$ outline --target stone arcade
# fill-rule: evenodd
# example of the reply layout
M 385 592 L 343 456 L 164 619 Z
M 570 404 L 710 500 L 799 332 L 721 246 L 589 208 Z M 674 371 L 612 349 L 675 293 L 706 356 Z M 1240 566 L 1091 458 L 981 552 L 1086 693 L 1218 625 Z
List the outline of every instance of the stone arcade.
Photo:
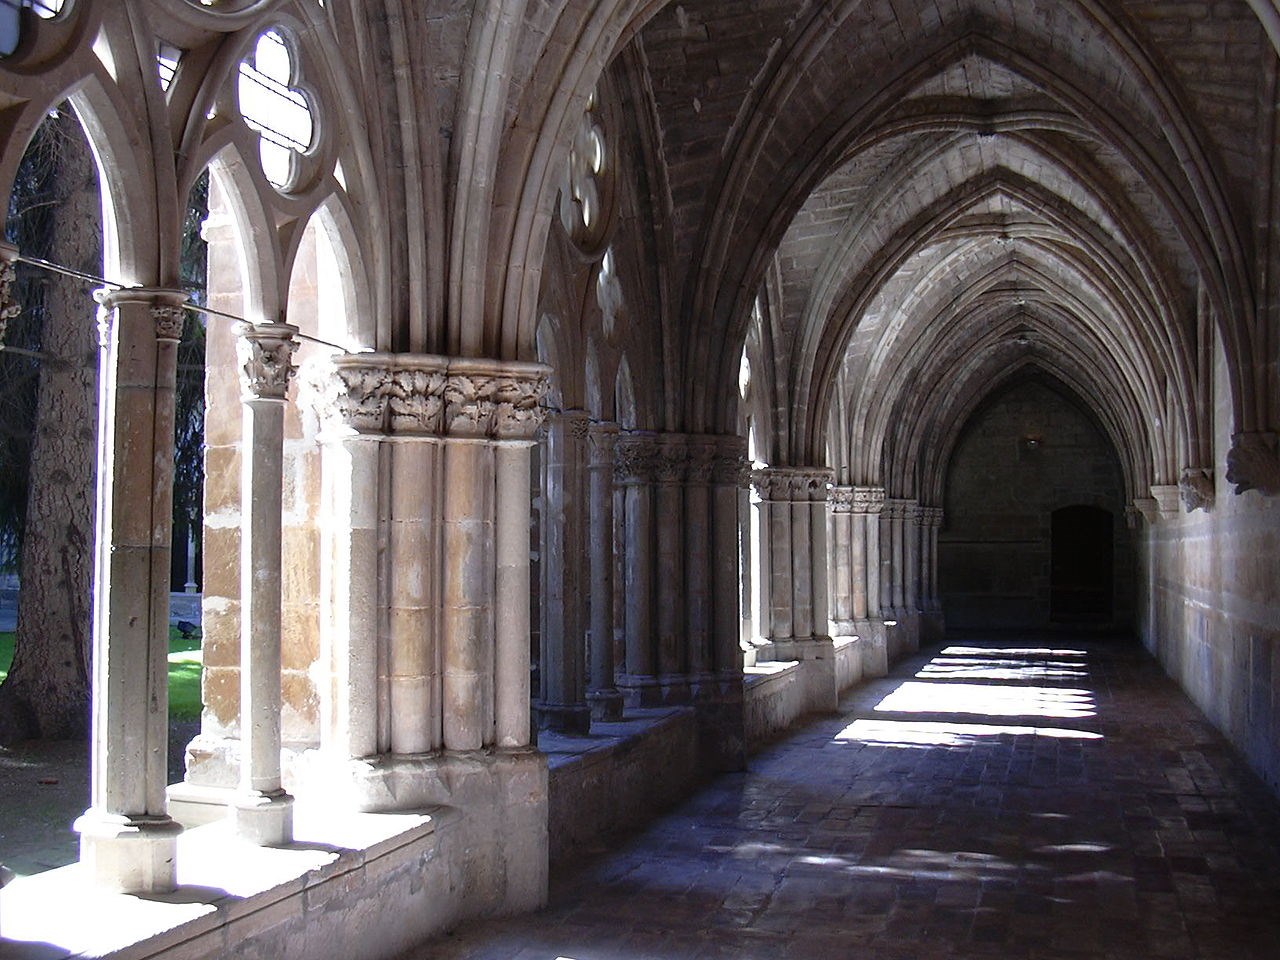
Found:
M 41 0 L 0 10 L 0 184 L 9 191 L 25 147 L 50 110 L 69 100 L 97 160 L 105 236 L 101 290 L 85 285 L 85 323 L 101 323 L 91 803 L 77 822 L 82 863 L 16 882 L 0 893 L 0 936 L 122 956 L 388 957 L 472 917 L 536 909 L 547 897 L 549 863 L 642 819 L 713 773 L 741 769 L 754 747 L 807 714 L 834 711 L 843 692 L 953 628 L 1086 626 L 1135 633 L 1274 791 L 1280 787 L 1280 296 L 1280 6 L 1273 0 L 1121 3 L 1098 0 L 684 0 L 678 3 L 492 0 Z M 166 783 L 168 621 L 176 347 L 188 323 L 207 328 L 201 719 L 180 783 Z M 179 287 L 182 222 L 194 184 L 208 174 L 207 286 L 194 300 Z M 73 930 L 51 908 L 72 889 L 84 907 Z M 19 248 L 1 246 L 3 318 Z

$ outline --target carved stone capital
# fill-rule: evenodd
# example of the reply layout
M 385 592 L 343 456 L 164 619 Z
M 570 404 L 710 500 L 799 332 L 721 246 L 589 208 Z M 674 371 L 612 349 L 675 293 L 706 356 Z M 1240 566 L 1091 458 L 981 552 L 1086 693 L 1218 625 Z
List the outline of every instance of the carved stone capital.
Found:
M 546 414 L 541 402 L 547 393 L 549 369 L 545 365 L 456 358 L 449 360 L 443 395 L 445 405 L 442 429 L 447 436 L 464 438 L 533 439 Z
M 716 436 L 692 435 L 687 438 L 687 467 L 686 482 L 693 485 L 706 485 L 711 482 L 718 458 L 718 445 Z
M 1160 513 L 1158 501 L 1153 498 L 1136 498 L 1133 502 L 1133 508 L 1143 519 L 1148 524 L 1154 524 L 1159 519 Z
M 777 467 L 754 471 L 752 479 L 761 499 L 784 502 L 817 502 L 826 500 L 828 487 L 832 481 L 835 472 L 825 468 L 805 468 Z
M 102 308 L 98 315 L 98 330 L 100 347 L 106 349 L 110 344 L 117 312 L 132 304 L 134 308 L 146 308 L 150 314 L 157 339 L 175 341 L 180 339 L 184 322 L 184 313 L 182 306 L 188 299 L 186 292 L 167 288 L 138 287 L 112 288 L 95 289 L 93 296 Z
M 907 516 L 907 506 L 911 501 L 901 498 L 886 498 L 884 504 L 883 513 L 884 517 L 890 520 L 904 520 Z
M 1254 489 L 1267 496 L 1274 496 L 1280 493 L 1280 446 L 1275 432 L 1247 432 L 1235 434 L 1232 439 L 1232 446 L 1227 456 L 1226 480 L 1235 485 L 1237 495 Z
M 385 408 L 382 412 L 383 421 L 392 433 L 438 435 L 443 423 L 445 373 L 442 365 L 389 368 L 385 377 L 377 381 L 376 389 Z
M 589 465 L 593 468 L 605 468 L 612 470 L 614 466 L 616 444 L 620 429 L 616 423 L 608 422 L 589 423 L 587 433 Z
M 1152 485 L 1150 489 L 1153 497 L 1157 504 L 1158 514 L 1161 519 L 1175 519 L 1179 514 L 1180 489 L 1177 485 L 1167 484 L 1160 485 Z
M 854 486 L 853 491 L 853 511 L 859 513 L 879 514 L 884 508 L 886 497 L 884 487 L 874 487 Z
M 1213 504 L 1215 492 L 1212 468 L 1188 467 L 1182 470 L 1179 481 L 1179 488 L 1182 504 L 1188 513 L 1198 509 L 1208 510 Z
M 664 434 L 658 436 L 653 466 L 655 482 L 661 484 L 672 484 L 681 482 L 686 479 L 689 463 L 689 449 L 685 436 L 678 434 Z
M 828 498 L 832 505 L 833 512 L 840 513 L 848 513 L 853 511 L 854 493 L 854 488 L 850 486 L 835 485 L 830 489 Z
M 180 341 L 185 325 L 185 311 L 181 306 L 172 304 L 156 304 L 151 307 L 152 317 L 155 323 L 156 335 L 158 340 Z
M 8 322 L 20 314 L 23 307 L 14 300 L 14 287 L 17 275 L 16 264 L 18 253 L 17 248 L 7 243 L 0 242 L 0 343 L 4 342 Z
M 292 358 L 299 342 L 293 337 L 298 328 L 282 323 L 269 323 L 255 324 L 241 321 L 235 325 L 237 358 L 239 363 L 242 398 L 246 400 L 284 400 L 291 380 L 297 371 Z
M 625 431 L 618 434 L 615 446 L 615 482 L 621 485 L 633 485 L 646 484 L 651 481 L 654 470 L 656 455 L 656 435 L 649 432 L 633 431 Z

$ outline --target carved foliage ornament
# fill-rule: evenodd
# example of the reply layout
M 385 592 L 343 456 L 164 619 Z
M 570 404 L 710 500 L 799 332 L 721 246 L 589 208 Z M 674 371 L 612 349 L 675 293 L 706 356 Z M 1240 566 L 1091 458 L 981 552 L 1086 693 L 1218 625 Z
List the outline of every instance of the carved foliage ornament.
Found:
M 397 358 L 385 355 L 363 359 L 359 356 L 343 360 L 317 375 L 312 398 L 319 414 L 357 432 L 509 439 L 530 439 L 536 432 L 545 414 L 541 402 L 547 391 L 546 375 L 508 376 L 467 372 L 450 375 L 447 360 L 439 357 L 436 364 L 417 362 L 396 363 Z
M 846 486 L 834 486 L 829 493 L 829 497 L 834 512 L 845 513 L 852 511 L 854 500 L 854 488 Z
M 880 513 L 884 508 L 886 497 L 884 487 L 853 487 L 853 512 L 876 514 Z
M 165 304 L 151 306 L 151 312 L 155 325 L 157 339 L 177 341 L 181 339 L 185 323 L 185 311 L 181 306 Z
M 1214 487 L 1212 469 L 1197 467 L 1189 467 L 1182 470 L 1179 481 L 1179 490 L 1182 503 L 1188 513 L 1198 509 L 1208 510 L 1212 505 L 1214 497 Z
M 16 279 L 16 262 L 6 259 L 0 259 L 0 343 L 4 342 L 8 322 L 20 314 L 22 307 L 13 298 Z
M 653 435 L 620 434 L 615 447 L 615 481 L 620 484 L 637 484 L 649 482 L 654 471 L 656 456 L 656 445 Z
M 1238 496 L 1252 489 L 1269 496 L 1280 494 L 1280 453 L 1276 434 L 1269 432 L 1250 432 L 1233 435 L 1232 447 L 1227 456 L 1226 479 L 1236 487 L 1235 492 Z
M 241 384 L 244 397 L 251 399 L 284 399 L 290 382 L 296 371 L 292 356 L 298 345 L 293 336 L 295 329 L 284 324 L 244 324 L 237 324 L 237 357 L 241 365 Z

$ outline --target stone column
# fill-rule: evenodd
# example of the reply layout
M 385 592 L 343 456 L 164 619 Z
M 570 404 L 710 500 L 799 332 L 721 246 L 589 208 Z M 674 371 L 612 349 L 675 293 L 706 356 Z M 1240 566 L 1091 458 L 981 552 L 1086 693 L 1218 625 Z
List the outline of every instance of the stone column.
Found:
M 745 459 L 745 440 L 736 436 L 723 436 L 715 439 L 710 474 L 710 555 L 707 560 L 710 584 L 710 676 L 698 689 L 697 703 L 699 723 L 703 736 L 705 762 L 714 769 L 723 771 L 744 769 L 746 760 L 743 693 L 743 652 L 740 644 L 741 630 L 739 547 L 742 493 L 749 474 Z
M 858 486 L 853 491 L 855 565 L 861 568 L 860 575 L 855 573 L 854 594 L 855 631 L 864 644 L 861 654 L 862 671 L 865 677 L 877 677 L 885 675 L 888 670 L 885 627 L 881 604 L 881 565 L 880 520 L 885 501 L 884 488 Z
M 890 522 L 891 580 L 891 611 L 895 619 L 901 620 L 907 609 L 906 582 L 906 558 L 905 530 L 908 501 L 901 499 L 887 500 L 886 509 Z
M 761 633 L 775 645 L 793 639 L 792 530 L 790 479 L 770 469 L 756 470 L 751 478 L 760 502 L 761 517 L 762 613 L 766 622 L 761 624 Z
M 842 636 L 853 632 L 852 624 L 855 619 L 855 593 L 862 592 L 862 604 L 865 609 L 865 553 L 860 556 L 855 550 L 853 500 L 853 487 L 835 485 L 830 492 L 831 506 L 831 592 L 832 618 Z M 866 544 L 860 539 L 856 546 L 864 550 Z M 864 581 L 855 586 L 855 579 Z
M 904 505 L 903 514 L 903 558 L 904 580 L 904 605 L 909 615 L 921 611 L 921 574 L 920 549 L 921 517 L 917 501 L 907 500 Z
M 321 418 L 321 497 L 320 634 L 321 662 L 327 673 L 320 685 L 321 752 L 334 763 L 377 755 L 379 751 L 378 629 L 381 450 L 390 428 L 389 394 L 412 395 L 411 376 L 393 370 L 391 356 L 359 354 L 335 357 L 313 376 L 314 403 Z M 394 704 L 404 692 L 393 679 L 391 697 Z M 392 646 L 396 648 L 400 626 L 392 624 Z M 392 670 L 407 668 L 398 657 Z M 434 400 L 438 424 L 439 397 Z M 408 505 L 400 512 L 407 520 Z M 443 364 L 435 375 L 442 379 Z M 410 709 L 401 703 L 402 715 Z
M 624 620 L 625 670 L 617 682 L 627 701 L 635 705 L 651 706 L 657 699 L 652 623 L 653 532 L 652 525 L 651 481 L 655 456 L 655 434 L 628 430 L 619 434 L 616 446 L 615 480 L 623 489 L 625 543 L 624 566 L 626 581 Z
M 667 703 L 686 703 L 691 698 L 687 677 L 688 653 L 686 646 L 686 596 L 688 585 L 686 577 L 684 495 L 683 485 L 687 475 L 688 453 L 686 438 L 678 434 L 659 434 L 654 479 L 654 493 L 657 575 L 662 588 L 654 590 L 657 643 L 657 668 L 662 700 Z
M 387 612 L 386 675 L 387 718 L 380 722 L 379 750 L 405 756 L 428 754 L 442 747 L 441 697 L 442 671 L 437 611 L 440 602 L 435 560 L 439 552 L 441 467 L 442 451 L 438 436 L 442 419 L 445 366 L 440 357 L 399 357 L 388 375 L 386 422 L 389 438 L 383 455 L 389 474 L 384 563 Z
M 741 495 L 750 479 L 750 470 L 746 460 L 745 439 L 734 436 L 721 438 L 712 470 L 712 538 L 713 640 L 712 645 L 714 669 L 721 677 L 741 677 L 742 663 L 740 632 L 739 552 Z
M 80 836 L 80 860 L 95 882 L 108 889 L 136 894 L 172 891 L 176 882 L 176 839 L 182 828 L 168 816 L 165 796 L 168 736 L 167 662 L 176 354 L 183 327 L 185 294 L 169 290 L 134 288 L 99 292 L 101 306 L 95 575 L 93 596 L 92 711 L 90 806 L 74 825 Z
M 294 374 L 295 327 L 282 323 L 241 323 L 237 325 L 237 354 L 240 362 L 242 415 L 240 592 L 241 604 L 240 659 L 240 713 L 241 753 L 239 787 L 231 809 L 237 835 L 260 845 L 278 845 L 292 842 L 292 798 L 283 790 L 281 762 L 281 625 L 283 461 L 284 417 L 288 386 Z
M 714 657 L 712 647 L 713 625 L 713 584 L 712 501 L 711 479 L 717 452 L 717 438 L 709 436 L 690 436 L 687 442 L 687 471 L 684 491 L 686 592 L 685 597 L 685 642 L 687 654 L 687 673 L 694 690 L 709 680 L 714 669 Z M 733 552 L 736 558 L 736 540 Z
M 589 550 L 590 558 L 590 681 L 587 697 L 591 710 L 591 719 L 598 721 L 615 721 L 621 719 L 623 710 L 622 697 L 616 686 L 613 638 L 615 617 L 613 572 L 614 568 L 613 534 L 614 526 L 614 460 L 618 426 L 613 423 L 595 423 L 589 427 L 589 480 L 590 520 Z
M 812 621 L 812 637 L 830 639 L 829 615 L 830 611 L 829 572 L 830 566 L 828 490 L 831 478 L 829 472 L 822 472 L 809 478 L 807 491 L 810 498 L 811 571 Z
M 542 610 L 540 693 L 535 709 L 541 729 L 584 735 L 589 730 L 590 710 L 586 701 L 586 601 L 588 585 L 583 567 L 587 502 L 583 494 L 588 417 L 585 410 L 569 410 L 548 419 L 543 490 L 546 508 L 541 526 L 541 569 L 544 583 Z
M 547 385 L 547 367 L 526 365 L 515 366 L 495 391 L 494 435 L 496 439 L 495 595 L 494 736 L 496 747 L 505 752 L 523 753 L 531 748 L 530 707 L 530 589 L 529 534 L 531 523 L 531 500 L 530 495 L 531 449 L 544 414 L 541 404 Z

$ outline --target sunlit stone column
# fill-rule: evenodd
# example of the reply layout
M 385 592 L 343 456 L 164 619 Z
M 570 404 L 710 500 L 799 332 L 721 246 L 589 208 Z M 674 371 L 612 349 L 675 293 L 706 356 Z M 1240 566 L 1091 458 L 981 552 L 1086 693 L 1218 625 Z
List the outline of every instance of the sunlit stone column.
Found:
M 547 424 L 545 453 L 544 520 L 542 527 L 541 573 L 544 581 L 540 654 L 540 695 L 535 707 L 540 728 L 584 735 L 589 729 L 590 711 L 586 701 L 586 608 L 587 588 L 584 551 L 587 504 L 584 495 L 584 464 L 589 420 L 585 410 L 569 410 L 550 417 Z
M 739 540 L 742 528 L 740 514 L 743 492 L 750 480 L 750 469 L 746 459 L 746 444 L 742 437 L 729 436 L 721 438 L 712 470 L 712 534 L 713 644 L 714 668 L 718 675 L 740 678 L 742 669 L 739 550 Z
M 241 490 L 241 553 L 240 712 L 241 752 L 239 788 L 230 810 L 238 835 L 259 845 L 279 845 L 292 841 L 292 798 L 283 789 L 281 774 L 281 570 L 284 416 L 288 387 L 294 373 L 295 328 L 284 323 L 237 324 L 237 353 L 241 368 L 242 427 Z
M 588 434 L 589 452 L 588 464 L 590 512 L 589 548 L 590 564 L 590 682 L 587 696 L 593 721 L 615 721 L 621 719 L 623 710 L 622 696 L 616 687 L 613 637 L 615 616 L 613 571 L 614 567 L 613 533 L 614 529 L 614 463 L 618 426 L 614 423 L 595 423 L 590 426 Z
M 615 480 L 623 490 L 625 540 L 624 567 L 626 582 L 624 618 L 625 670 L 617 682 L 627 701 L 637 705 L 651 705 L 657 698 L 652 622 L 652 581 L 654 565 L 651 493 L 656 434 L 639 431 L 627 431 L 619 434 L 616 446 Z
M 905 531 L 908 501 L 901 499 L 891 499 L 886 502 L 886 509 L 890 522 L 891 590 L 891 611 L 895 619 L 900 619 L 906 614 L 906 558 Z
M 505 751 L 526 751 L 532 743 L 530 724 L 530 567 L 529 558 L 531 449 L 545 413 L 542 402 L 546 392 L 549 369 L 543 365 L 513 365 L 507 377 L 499 380 L 495 391 L 494 434 L 496 440 L 495 597 L 494 734 L 496 746 Z
M 790 476 L 772 469 L 762 469 L 752 473 L 752 482 L 759 498 L 762 517 L 762 605 L 767 602 L 767 622 L 762 625 L 762 634 L 775 644 L 784 643 L 794 638 L 792 571 L 792 513 Z
M 792 604 L 793 635 L 798 640 L 812 637 L 815 629 L 813 600 L 813 537 L 812 524 L 813 514 L 809 491 L 809 478 L 801 473 L 789 474 L 790 485 L 788 495 L 791 504 Z
M 829 582 L 830 556 L 828 495 L 831 477 L 829 472 L 820 472 L 808 478 L 807 491 L 810 501 L 810 532 L 811 590 L 812 618 L 811 635 L 815 638 L 830 639 L 829 622 L 830 603 Z
M 389 428 L 389 397 L 396 390 L 392 356 L 362 354 L 336 357 L 308 376 L 320 422 L 321 477 L 320 658 L 326 674 L 320 682 L 321 751 L 334 763 L 379 753 L 378 664 L 378 626 L 381 450 Z
M 168 816 L 165 797 L 168 723 L 167 665 L 176 353 L 183 326 L 183 292 L 135 287 L 99 293 L 101 335 L 93 627 L 90 807 L 74 824 L 80 836 L 80 862 L 95 882 L 110 890 L 153 894 L 174 889 L 176 840 L 182 828 Z
M 860 557 L 855 551 L 853 527 L 856 519 L 853 510 L 853 487 L 835 486 L 830 490 L 831 512 L 831 579 L 830 583 L 832 615 L 838 633 L 845 636 L 853 631 L 852 623 L 855 619 L 855 579 L 865 579 L 865 555 Z M 857 546 L 865 550 L 865 543 L 859 540 Z M 865 605 L 865 581 L 861 586 Z
M 436 537 L 440 526 L 441 445 L 438 436 L 442 422 L 445 364 L 442 358 L 398 356 L 386 382 L 388 442 L 385 447 L 388 505 L 383 565 L 387 608 L 387 701 L 389 716 L 378 728 L 387 727 L 385 747 L 379 734 L 379 748 L 400 755 L 419 755 L 437 750 L 442 746 L 440 648 L 437 615 L 439 597 L 436 573 Z
M 656 540 L 657 578 L 653 584 L 657 641 L 657 670 L 664 703 L 687 703 L 690 693 L 686 673 L 688 661 L 685 637 L 687 580 L 685 546 L 684 484 L 688 468 L 688 448 L 685 436 L 680 434 L 659 434 L 656 453 L 654 479 L 654 517 Z

